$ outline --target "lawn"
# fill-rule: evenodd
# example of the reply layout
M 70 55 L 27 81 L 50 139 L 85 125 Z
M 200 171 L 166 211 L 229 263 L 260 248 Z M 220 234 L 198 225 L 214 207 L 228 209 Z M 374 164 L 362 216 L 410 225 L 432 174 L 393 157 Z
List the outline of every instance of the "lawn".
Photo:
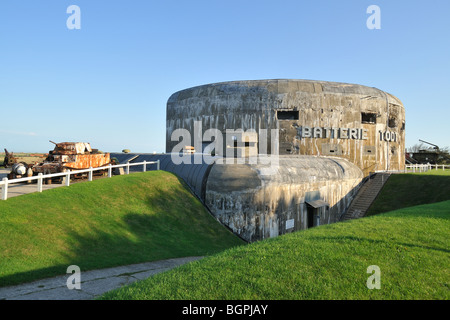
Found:
M 0 286 L 11 285 L 57 275 L 65 274 L 69 265 L 78 265 L 82 271 L 178 257 L 209 255 L 231 247 L 243 244 L 243 242 L 217 222 L 205 209 L 200 202 L 175 175 L 162 171 L 152 171 L 74 184 L 69 187 L 61 187 L 43 192 L 14 197 L 0 203 Z
M 105 294 L 100 299 L 185 299 L 192 300 L 201 299 L 221 300 L 264 299 L 270 300 L 325 299 L 449 299 L 450 274 L 449 269 L 450 241 L 448 235 L 450 224 L 450 201 L 406 208 L 361 219 L 321 226 L 230 249 L 214 255 Z M 367 273 L 368 267 L 373 265 L 380 267 L 380 289 L 368 289 L 367 280 L 372 274 Z
M 407 207 L 438 202 L 448 200 L 450 200 L 450 170 L 440 170 L 431 170 L 427 172 L 421 173 L 395 174 L 391 175 L 388 181 L 375 201 L 369 209 L 366 215 L 371 215 Z
M 0 286 L 10 285 L 66 273 L 67 266 L 74 264 L 85 270 L 185 256 L 208 256 L 203 259 L 105 294 L 101 299 L 156 299 L 221 300 L 266 299 L 270 300 L 323 299 L 449 299 L 449 254 L 450 200 L 450 177 L 448 171 L 398 175 L 392 175 L 374 206 L 378 210 L 392 211 L 356 220 L 317 227 L 246 245 L 217 222 L 175 175 L 161 171 L 134 174 L 87 182 L 0 201 Z M 366 268 L 375 264 L 381 269 L 381 289 L 367 289 L 366 282 L 369 276 Z

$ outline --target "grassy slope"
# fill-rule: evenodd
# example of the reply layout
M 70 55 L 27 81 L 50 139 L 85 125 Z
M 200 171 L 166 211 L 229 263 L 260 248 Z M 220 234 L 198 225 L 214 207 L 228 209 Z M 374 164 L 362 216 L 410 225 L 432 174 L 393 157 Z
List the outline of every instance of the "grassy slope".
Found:
M 400 174 L 392 175 L 372 206 L 368 210 L 367 215 L 371 215 L 407 207 L 443 201 L 450 200 L 450 170 L 432 170 L 425 173 L 407 174 Z
M 105 294 L 102 299 L 286 299 L 449 299 L 449 244 L 448 232 L 450 225 L 450 201 L 407 208 L 362 219 L 322 226 L 304 231 L 289 234 L 244 246 L 233 248 L 204 259 Z M 367 268 L 372 265 L 378 265 L 381 270 L 381 290 L 370 290 L 365 286 L 368 278 Z
M 371 209 L 371 214 L 403 208 L 407 208 L 374 217 L 316 228 L 256 243 L 246 247 L 229 250 L 216 256 L 200 261 L 129 287 L 106 294 L 103 298 L 112 299 L 370 299 L 448 299 L 449 273 L 448 269 L 450 201 L 422 206 L 416 206 L 450 199 L 450 170 L 417 174 L 393 175 Z M 365 284 L 369 274 L 365 273 L 368 266 L 374 264 L 379 265 L 382 271 L 382 290 L 368 290 Z
M 174 175 L 163 171 L 140 173 L 75 184 L 46 191 L 40 194 L 36 193 L 13 198 L 0 202 L 0 286 L 10 285 L 65 273 L 68 266 L 74 264 L 85 270 L 185 256 L 208 255 L 244 243 L 211 217 L 199 202 Z

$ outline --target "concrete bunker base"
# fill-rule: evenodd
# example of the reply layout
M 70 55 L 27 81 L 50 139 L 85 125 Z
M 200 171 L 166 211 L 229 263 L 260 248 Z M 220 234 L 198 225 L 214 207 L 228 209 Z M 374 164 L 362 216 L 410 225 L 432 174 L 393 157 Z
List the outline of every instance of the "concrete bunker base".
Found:
M 348 207 L 356 194 L 364 177 L 362 170 L 355 165 L 344 159 L 336 157 L 296 156 L 279 156 L 276 164 L 268 162 L 263 156 L 259 156 L 255 164 L 224 164 L 217 161 L 213 164 L 206 181 L 206 186 L 204 202 L 214 216 L 221 222 L 242 238 L 250 242 L 264 239 L 322 224 L 337 222 Z

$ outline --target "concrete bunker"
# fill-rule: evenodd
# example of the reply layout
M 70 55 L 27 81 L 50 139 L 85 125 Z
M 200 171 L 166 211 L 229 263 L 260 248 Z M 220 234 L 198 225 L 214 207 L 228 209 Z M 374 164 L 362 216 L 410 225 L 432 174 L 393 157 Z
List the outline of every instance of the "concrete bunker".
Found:
M 276 79 L 271 80 L 237 81 L 203 85 L 174 93 L 167 101 L 166 140 L 166 154 L 148 156 L 149 161 L 161 158 L 161 169 L 173 172 L 183 178 L 203 203 L 217 219 L 247 241 L 254 241 L 320 225 L 337 222 L 347 209 L 365 178 L 374 172 L 388 170 L 403 170 L 405 161 L 405 112 L 401 101 L 390 94 L 375 88 L 353 84 L 319 81 Z M 212 161 L 207 162 L 174 164 L 171 155 L 187 149 L 196 151 L 191 157 L 197 154 L 212 156 Z M 183 140 L 176 136 L 179 128 L 189 133 Z M 231 158 L 245 158 L 244 162 L 226 162 Z M 266 160 L 276 155 L 276 164 Z M 144 155 L 135 161 L 144 161 Z
M 218 220 L 233 230 L 236 234 L 249 241 L 254 241 L 308 228 L 322 224 L 327 224 L 339 221 L 340 217 L 355 196 L 363 177 L 362 171 L 345 159 L 307 156 L 281 156 L 277 167 L 260 163 L 261 157 L 257 164 L 222 164 L 214 163 L 207 178 L 204 202 Z
M 376 88 L 353 84 L 320 81 L 276 79 L 270 80 L 236 81 L 204 85 L 176 92 L 168 99 L 167 106 L 166 135 L 166 152 L 172 152 L 179 141 L 172 136 L 175 130 L 183 128 L 191 132 L 191 140 L 184 143 L 194 146 L 196 137 L 203 138 L 208 130 L 217 129 L 223 133 L 223 142 L 227 130 L 241 130 L 245 132 L 256 132 L 256 154 L 298 155 L 335 156 L 344 158 L 358 166 L 366 176 L 371 172 L 386 170 L 402 170 L 404 165 L 405 131 L 405 111 L 400 100 L 392 95 Z M 215 149 L 215 155 L 226 156 L 226 142 L 221 149 Z M 261 133 L 265 129 L 267 133 L 266 139 L 262 139 Z M 212 140 L 202 139 L 205 147 Z M 199 152 L 205 151 L 201 145 L 195 148 Z M 278 136 L 273 140 L 272 131 L 276 130 Z

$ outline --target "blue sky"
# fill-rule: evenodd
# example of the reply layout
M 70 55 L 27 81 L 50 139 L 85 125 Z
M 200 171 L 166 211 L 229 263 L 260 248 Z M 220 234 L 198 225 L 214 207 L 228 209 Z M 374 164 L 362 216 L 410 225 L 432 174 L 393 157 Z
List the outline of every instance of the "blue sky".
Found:
M 1 0 L 0 5 L 0 149 L 18 152 L 47 152 L 54 147 L 48 141 L 84 141 L 101 150 L 113 152 L 127 148 L 134 152 L 165 152 L 165 113 L 167 100 L 172 93 L 189 87 L 222 81 L 285 78 L 318 80 L 354 83 L 375 87 L 397 96 L 404 104 L 406 111 L 406 147 L 412 146 L 421 139 L 443 146 L 450 146 L 450 116 L 448 95 L 450 88 L 450 0 L 421 1 L 337 0 L 302 1 L 298 0 L 208 0 L 170 1 L 132 0 L 128 1 L 80 0 Z M 381 10 L 381 30 L 371 30 L 366 27 L 367 7 L 377 4 Z M 81 8 L 81 30 L 68 30 L 66 22 L 70 15 L 65 12 L 71 4 Z

